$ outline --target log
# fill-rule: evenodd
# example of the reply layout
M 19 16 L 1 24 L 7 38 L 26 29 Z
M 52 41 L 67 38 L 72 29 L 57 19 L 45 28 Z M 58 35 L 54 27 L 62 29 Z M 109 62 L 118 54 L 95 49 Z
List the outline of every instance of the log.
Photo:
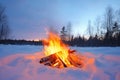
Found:
M 69 48 L 68 53 L 73 53 L 77 51 L 75 50 L 70 50 Z
M 61 59 L 57 54 L 62 54 L 61 50 L 60 52 L 55 53 L 48 56 L 44 57 L 40 59 L 40 63 L 45 65 L 53 67 L 60 68 L 68 67 L 69 65 L 64 63 Z M 74 53 L 75 52 L 77 51 L 73 50 L 68 50 L 69 54 L 67 58 L 67 60 L 71 63 L 69 64 L 76 67 L 80 67 L 80 69 L 83 65 L 82 59 L 79 57 L 77 57 L 79 56 Z
M 79 67 L 79 68 L 83 67 L 83 61 L 82 57 L 78 56 L 80 55 L 73 54 L 69 54 L 68 59 L 70 61 L 71 65 L 76 66 L 74 67 Z
M 56 53 L 55 53 L 48 56 L 44 57 L 40 59 L 40 63 L 45 65 L 59 68 L 66 67 L 67 67 L 63 61 L 59 58 L 60 57 L 56 55 L 62 52 L 61 51 Z

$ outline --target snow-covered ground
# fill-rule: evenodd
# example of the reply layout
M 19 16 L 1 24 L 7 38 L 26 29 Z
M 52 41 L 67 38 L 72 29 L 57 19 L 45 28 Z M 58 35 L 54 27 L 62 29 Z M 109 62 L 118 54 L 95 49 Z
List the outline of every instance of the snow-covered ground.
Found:
M 67 68 L 61 69 L 53 68 L 39 64 L 39 61 L 42 56 L 44 56 L 44 54 L 42 52 L 42 46 L 38 46 L 22 45 L 0 45 L 0 80 L 120 80 L 120 47 L 70 47 L 73 49 L 77 50 L 78 53 L 90 59 L 84 64 L 86 64 L 86 68 Z

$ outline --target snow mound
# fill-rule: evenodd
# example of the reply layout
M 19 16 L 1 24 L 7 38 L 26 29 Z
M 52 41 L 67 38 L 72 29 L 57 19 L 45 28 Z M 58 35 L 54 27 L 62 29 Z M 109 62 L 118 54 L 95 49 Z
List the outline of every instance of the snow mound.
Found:
M 22 55 L 19 51 L 20 54 L 13 54 L 2 57 L 0 57 L 0 80 L 35 80 L 120 80 L 120 57 L 119 55 L 107 54 L 102 54 L 96 53 L 98 54 L 88 52 L 82 52 L 81 54 L 88 58 L 87 62 L 85 64 L 87 65 L 83 68 L 65 68 L 61 69 L 49 67 L 41 64 L 39 62 L 40 58 L 44 56 L 45 55 L 41 53 L 43 52 L 36 52 L 29 54 L 22 53 Z M 4 49 L 3 48 L 1 48 L 1 46 L 0 49 Z M 20 47 L 25 47 L 23 46 L 22 46 Z M 106 47 L 102 48 L 105 49 L 105 48 Z M 75 49 L 80 49 L 78 48 L 77 48 Z M 102 50 L 101 53 L 103 52 L 104 53 Z M 101 47 L 100 49 L 102 49 Z M 85 50 L 87 51 L 87 49 Z M 3 54 L 5 54 L 4 52 Z M 9 48 L 8 49 L 9 51 Z M 97 49 L 98 51 L 98 48 Z

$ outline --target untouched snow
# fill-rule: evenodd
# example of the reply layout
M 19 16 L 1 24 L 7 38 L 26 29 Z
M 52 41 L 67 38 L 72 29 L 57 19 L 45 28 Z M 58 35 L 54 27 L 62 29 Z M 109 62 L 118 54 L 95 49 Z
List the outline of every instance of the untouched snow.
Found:
M 42 46 L 38 46 L 20 45 L 0 45 L 0 80 L 120 80 L 120 47 L 71 47 L 71 48 L 76 50 L 81 54 L 86 57 L 89 58 L 89 61 L 84 64 L 86 64 L 86 68 L 67 68 L 61 69 L 53 68 L 39 64 L 39 59 L 45 55 L 42 53 Z

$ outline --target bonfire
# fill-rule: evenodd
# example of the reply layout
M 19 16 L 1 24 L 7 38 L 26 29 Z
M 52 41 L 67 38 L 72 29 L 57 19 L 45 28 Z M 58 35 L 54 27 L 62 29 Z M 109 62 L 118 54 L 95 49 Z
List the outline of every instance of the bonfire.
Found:
M 69 47 L 69 46 L 62 42 L 61 38 L 56 34 L 52 32 L 49 32 L 48 37 L 48 38 L 43 40 L 44 49 L 43 52 L 45 53 L 45 57 L 44 57 L 40 59 L 40 63 L 45 65 L 58 68 L 73 67 L 77 67 L 81 68 L 83 65 L 83 58 L 78 55 L 75 50 L 71 50 Z

